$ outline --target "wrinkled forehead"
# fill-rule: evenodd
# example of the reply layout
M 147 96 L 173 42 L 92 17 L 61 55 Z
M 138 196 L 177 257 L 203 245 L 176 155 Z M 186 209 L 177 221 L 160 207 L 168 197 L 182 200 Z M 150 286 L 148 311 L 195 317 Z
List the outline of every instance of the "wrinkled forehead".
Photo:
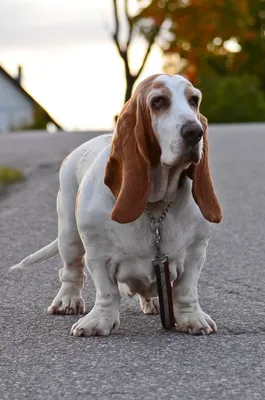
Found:
M 198 89 L 194 88 L 192 84 L 188 80 L 183 77 L 179 75 L 160 74 L 156 74 L 149 77 L 140 83 L 136 89 L 135 93 L 136 97 L 140 96 L 141 100 L 145 102 L 146 99 L 150 101 L 154 96 L 162 95 L 171 99 L 181 97 L 185 96 L 187 98 L 194 94 L 198 95 L 199 98 L 201 98 L 201 93 Z
M 161 75 L 157 77 L 154 79 L 154 83 L 162 83 L 169 88 L 170 88 L 173 90 L 177 88 L 179 89 L 188 86 L 186 85 L 192 86 L 190 82 L 182 76 L 178 75 L 168 75 L 164 74 L 166 75 Z
M 153 84 L 154 89 L 159 89 L 159 86 L 161 89 L 165 88 L 170 92 L 172 96 L 180 95 L 182 94 L 186 96 L 195 92 L 197 93 L 195 94 L 200 94 L 199 90 L 193 87 L 193 86 L 188 80 L 183 77 L 179 75 L 160 75 L 154 79 Z

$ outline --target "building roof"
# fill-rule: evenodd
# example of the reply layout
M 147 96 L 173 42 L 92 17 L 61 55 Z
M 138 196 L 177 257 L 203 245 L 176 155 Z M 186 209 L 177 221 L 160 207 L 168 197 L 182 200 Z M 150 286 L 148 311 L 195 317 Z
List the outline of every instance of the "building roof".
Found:
M 51 116 L 35 99 L 22 87 L 17 79 L 12 77 L 0 64 L 0 74 L 2 73 L 11 84 L 16 87 L 16 89 L 34 105 L 39 107 L 46 115 L 50 122 L 52 122 L 59 130 L 63 130 L 62 126 L 57 123 Z

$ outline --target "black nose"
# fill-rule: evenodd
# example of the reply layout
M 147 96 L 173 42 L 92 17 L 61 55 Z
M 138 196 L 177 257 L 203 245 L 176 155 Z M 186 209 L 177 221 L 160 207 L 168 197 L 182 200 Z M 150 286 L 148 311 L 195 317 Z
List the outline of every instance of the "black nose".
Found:
M 180 130 L 181 135 L 186 142 L 190 145 L 196 145 L 201 139 L 203 135 L 203 130 L 199 125 L 198 123 L 191 121 L 187 121 L 181 128 L 181 132 Z

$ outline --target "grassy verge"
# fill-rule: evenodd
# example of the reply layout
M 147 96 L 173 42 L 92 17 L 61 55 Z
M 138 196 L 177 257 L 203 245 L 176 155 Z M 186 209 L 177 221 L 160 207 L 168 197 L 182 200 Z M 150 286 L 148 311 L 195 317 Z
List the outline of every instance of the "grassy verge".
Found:
M 17 169 L 8 167 L 1 167 L 0 165 L 0 185 L 6 185 L 10 184 L 23 180 L 24 178 L 23 174 Z

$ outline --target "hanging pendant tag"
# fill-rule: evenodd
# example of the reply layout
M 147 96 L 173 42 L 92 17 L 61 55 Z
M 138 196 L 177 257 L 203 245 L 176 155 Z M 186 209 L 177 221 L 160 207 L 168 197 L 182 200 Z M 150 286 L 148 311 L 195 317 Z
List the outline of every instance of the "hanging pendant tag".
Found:
M 173 306 L 172 293 L 172 288 L 170 279 L 169 260 L 168 256 L 161 255 L 157 257 L 152 260 L 152 264 L 155 270 L 157 283 L 157 289 L 159 298 L 160 310 L 160 314 L 162 326 L 166 329 L 173 329 L 175 326 L 175 322 Z

